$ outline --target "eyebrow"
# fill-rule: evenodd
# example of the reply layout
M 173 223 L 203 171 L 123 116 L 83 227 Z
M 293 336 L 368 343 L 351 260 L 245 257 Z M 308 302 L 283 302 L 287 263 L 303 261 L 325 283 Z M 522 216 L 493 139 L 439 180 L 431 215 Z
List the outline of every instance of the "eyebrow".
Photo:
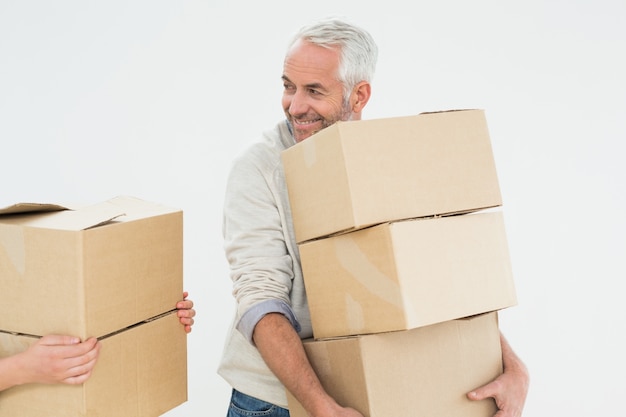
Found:
M 310 89 L 317 89 L 321 90 L 326 91 L 326 87 L 324 87 L 321 83 L 317 82 L 306 84 L 305 83 L 304 87 Z M 282 75 L 282 80 L 294 84 L 286 75 Z

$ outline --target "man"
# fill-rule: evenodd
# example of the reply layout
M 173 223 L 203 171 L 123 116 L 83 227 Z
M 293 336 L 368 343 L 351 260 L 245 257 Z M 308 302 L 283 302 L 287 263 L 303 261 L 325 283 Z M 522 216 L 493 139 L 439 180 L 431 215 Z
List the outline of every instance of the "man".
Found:
M 100 344 L 96 338 L 91 338 L 83 342 L 74 337 L 61 335 L 46 335 L 39 339 L 25 351 L 5 358 L 0 358 L 0 391 L 19 385 L 33 383 L 51 384 L 60 383 L 73 385 L 85 382 L 90 376 L 96 364 L 100 349 Z M 182 300 L 177 303 L 177 314 L 185 332 L 190 334 L 194 321 L 195 312 L 192 300 L 187 299 L 188 293 L 184 291 Z
M 282 78 L 284 86 L 282 105 L 287 119 L 263 134 L 263 141 L 254 145 L 234 162 L 228 181 L 224 211 L 224 226 L 225 252 L 230 265 L 237 311 L 225 345 L 223 357 L 218 371 L 233 388 L 228 417 L 242 416 L 261 411 L 264 416 L 288 417 L 285 387 L 295 396 L 312 417 L 362 417 L 357 411 L 341 406 L 325 392 L 307 359 L 301 340 L 313 336 L 297 246 L 295 240 L 285 181 L 280 158 L 280 152 L 340 120 L 359 120 L 371 94 L 371 81 L 377 60 L 377 46 L 367 31 L 337 20 L 328 20 L 301 29 L 289 46 L 285 58 Z M 528 379 L 525 367 L 502 337 L 505 372 L 497 381 L 468 394 L 473 401 L 493 396 L 501 410 L 497 417 L 520 416 L 526 396 Z

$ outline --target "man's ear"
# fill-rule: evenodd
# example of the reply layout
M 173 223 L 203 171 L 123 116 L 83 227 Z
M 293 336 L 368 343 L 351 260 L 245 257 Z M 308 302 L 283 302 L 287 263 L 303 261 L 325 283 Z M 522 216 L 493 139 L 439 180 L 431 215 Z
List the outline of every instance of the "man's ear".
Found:
M 360 114 L 362 110 L 368 102 L 371 95 L 371 87 L 370 82 L 362 81 L 355 86 L 353 90 L 352 96 L 354 101 L 351 107 L 353 113 Z

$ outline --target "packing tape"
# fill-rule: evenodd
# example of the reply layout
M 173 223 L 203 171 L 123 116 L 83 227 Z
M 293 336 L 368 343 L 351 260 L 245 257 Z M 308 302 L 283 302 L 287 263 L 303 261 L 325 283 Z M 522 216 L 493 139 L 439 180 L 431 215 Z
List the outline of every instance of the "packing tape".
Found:
M 345 309 L 347 313 L 346 318 L 347 322 L 346 324 L 348 328 L 354 331 L 359 331 L 365 328 L 365 314 L 362 305 L 353 298 L 350 293 L 346 293 L 344 301 Z
M 377 297 L 392 305 L 401 308 L 398 295 L 400 292 L 400 287 L 398 283 L 391 279 L 377 268 L 368 258 L 353 240 L 346 235 L 334 240 L 335 252 L 340 265 L 364 288 Z

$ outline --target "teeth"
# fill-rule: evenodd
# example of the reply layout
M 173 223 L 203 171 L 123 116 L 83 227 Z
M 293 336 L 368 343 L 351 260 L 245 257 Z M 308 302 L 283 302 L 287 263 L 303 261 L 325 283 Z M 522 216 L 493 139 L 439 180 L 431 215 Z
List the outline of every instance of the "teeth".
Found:
M 316 120 L 307 121 L 297 120 L 294 122 L 299 125 L 307 125 L 311 124 L 316 123 Z

